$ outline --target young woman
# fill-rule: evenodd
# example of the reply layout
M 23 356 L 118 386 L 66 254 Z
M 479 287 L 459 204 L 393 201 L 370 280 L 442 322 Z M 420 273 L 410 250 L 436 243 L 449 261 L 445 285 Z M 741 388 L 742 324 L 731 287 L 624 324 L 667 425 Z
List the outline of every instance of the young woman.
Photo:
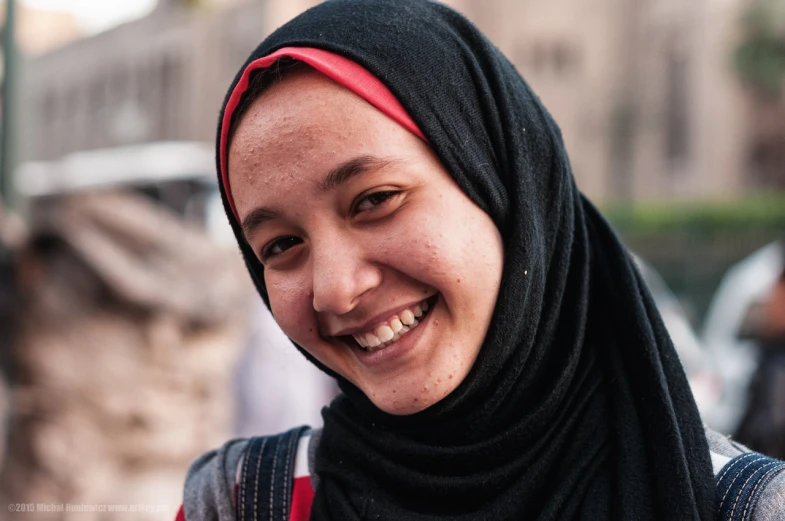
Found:
M 281 327 L 308 359 L 338 380 L 343 393 L 324 411 L 324 429 L 309 436 L 303 428 L 279 437 L 235 441 L 195 462 L 186 481 L 184 518 L 198 519 L 434 520 L 438 519 L 487 520 L 708 520 L 739 503 L 736 491 L 715 502 L 715 471 L 741 451 L 721 439 L 715 463 L 683 371 L 657 311 L 628 254 L 603 219 L 576 188 L 558 127 L 513 66 L 465 19 L 443 5 L 419 0 L 334 0 L 306 12 L 268 37 L 246 62 L 227 94 L 218 129 L 218 168 L 226 208 L 253 281 Z M 773 461 L 767 480 L 782 469 Z

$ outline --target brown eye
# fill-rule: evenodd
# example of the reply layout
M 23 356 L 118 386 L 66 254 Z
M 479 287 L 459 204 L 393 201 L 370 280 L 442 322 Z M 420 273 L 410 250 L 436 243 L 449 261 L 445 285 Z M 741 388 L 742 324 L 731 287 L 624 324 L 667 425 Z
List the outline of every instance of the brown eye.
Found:
M 382 191 L 378 192 L 372 193 L 361 198 L 355 206 L 352 214 L 355 215 L 364 211 L 372 210 L 388 201 L 398 194 L 400 192 L 394 191 Z
M 280 238 L 271 243 L 262 250 L 262 260 L 263 262 L 275 256 L 283 253 L 290 248 L 302 242 L 301 238 L 290 236 L 286 237 Z

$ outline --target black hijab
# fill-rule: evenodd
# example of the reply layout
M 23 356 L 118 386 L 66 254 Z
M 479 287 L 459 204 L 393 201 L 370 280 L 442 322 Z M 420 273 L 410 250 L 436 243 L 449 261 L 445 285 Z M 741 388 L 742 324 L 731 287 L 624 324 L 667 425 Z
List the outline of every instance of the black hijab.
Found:
M 315 463 L 320 482 L 313 504 L 312 519 L 331 521 L 473 519 L 493 520 L 713 520 L 713 476 L 705 434 L 682 367 L 650 295 L 629 256 L 601 216 L 576 188 L 558 127 L 510 62 L 465 18 L 443 5 L 421 0 L 332 0 L 305 12 L 269 36 L 253 53 L 247 63 L 283 47 L 314 47 L 334 52 L 360 64 L 387 85 L 428 139 L 430 145 L 461 188 L 494 220 L 504 239 L 505 263 L 499 297 L 482 350 L 469 375 L 452 394 L 428 409 L 409 416 L 391 416 L 379 410 L 355 386 L 338 377 L 343 393 L 324 412 L 325 424 Z M 263 268 L 247 244 L 223 194 L 225 205 L 252 279 L 267 302 Z

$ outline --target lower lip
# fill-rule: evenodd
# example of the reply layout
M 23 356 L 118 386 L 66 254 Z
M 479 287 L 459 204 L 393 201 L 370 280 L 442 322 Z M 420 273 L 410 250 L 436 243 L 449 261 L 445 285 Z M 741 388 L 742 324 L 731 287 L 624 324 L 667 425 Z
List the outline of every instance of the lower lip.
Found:
M 421 337 L 425 328 L 429 324 L 430 319 L 436 308 L 440 302 L 440 298 L 434 304 L 417 327 L 407 333 L 397 341 L 385 348 L 378 351 L 372 352 L 367 351 L 359 347 L 353 346 L 352 348 L 358 360 L 367 368 L 377 368 L 389 364 L 411 352 L 414 349 Z

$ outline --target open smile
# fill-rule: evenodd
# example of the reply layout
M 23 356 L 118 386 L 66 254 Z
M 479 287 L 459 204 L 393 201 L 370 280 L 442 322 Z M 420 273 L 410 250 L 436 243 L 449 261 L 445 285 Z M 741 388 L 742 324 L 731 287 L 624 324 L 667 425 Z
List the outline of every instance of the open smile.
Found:
M 344 341 L 367 352 L 372 353 L 387 348 L 405 336 L 419 325 L 432 308 L 438 298 L 437 294 L 417 304 L 399 311 L 387 319 L 368 330 L 339 337 Z

